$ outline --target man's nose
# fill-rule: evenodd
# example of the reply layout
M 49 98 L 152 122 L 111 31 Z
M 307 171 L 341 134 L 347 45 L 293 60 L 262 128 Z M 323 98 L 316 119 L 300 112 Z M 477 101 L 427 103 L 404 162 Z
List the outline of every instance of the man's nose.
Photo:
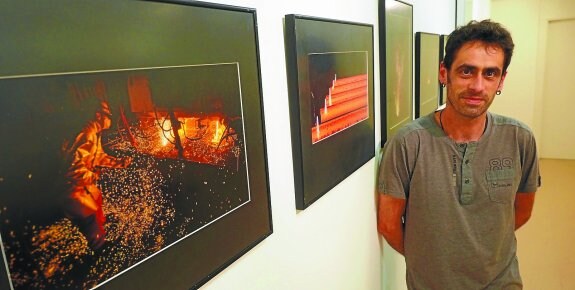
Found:
M 470 89 L 477 92 L 482 91 L 484 90 L 485 84 L 485 80 L 484 80 L 482 75 L 481 74 L 477 74 L 476 76 L 471 79 L 469 85 L 469 89 Z

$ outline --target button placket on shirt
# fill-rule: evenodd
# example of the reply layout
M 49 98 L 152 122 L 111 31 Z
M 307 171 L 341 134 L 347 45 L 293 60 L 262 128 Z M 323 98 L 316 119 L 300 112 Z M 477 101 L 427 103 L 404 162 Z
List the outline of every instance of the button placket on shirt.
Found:
M 460 199 L 460 203 L 464 205 L 472 203 L 473 199 L 473 189 L 472 170 L 471 161 L 475 152 L 476 147 L 476 143 L 474 142 L 467 144 L 460 144 L 462 155 L 463 162 L 461 171 L 462 171 L 461 177 L 463 182 L 461 184 Z

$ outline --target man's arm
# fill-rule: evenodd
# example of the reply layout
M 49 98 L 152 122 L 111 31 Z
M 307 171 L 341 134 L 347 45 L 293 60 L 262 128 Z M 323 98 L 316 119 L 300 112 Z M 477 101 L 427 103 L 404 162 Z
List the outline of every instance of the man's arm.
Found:
M 530 219 L 534 203 L 535 193 L 517 193 L 515 199 L 515 230 L 516 230 L 526 223 Z
M 404 227 L 402 218 L 405 211 L 406 201 L 405 199 L 397 198 L 384 194 L 379 194 L 378 215 L 378 232 L 383 235 L 383 236 L 390 246 L 404 256 Z

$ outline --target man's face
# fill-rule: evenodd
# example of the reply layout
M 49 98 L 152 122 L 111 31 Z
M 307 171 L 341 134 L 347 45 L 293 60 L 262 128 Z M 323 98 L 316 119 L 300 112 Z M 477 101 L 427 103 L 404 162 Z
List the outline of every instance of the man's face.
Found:
M 447 103 L 461 116 L 468 118 L 476 118 L 482 116 L 487 110 L 491 104 L 497 91 L 502 89 L 505 76 L 503 72 L 504 54 L 501 47 L 487 44 L 479 41 L 475 41 L 466 43 L 459 49 L 454 58 L 453 62 L 449 71 L 441 63 L 440 70 L 440 80 L 447 85 Z

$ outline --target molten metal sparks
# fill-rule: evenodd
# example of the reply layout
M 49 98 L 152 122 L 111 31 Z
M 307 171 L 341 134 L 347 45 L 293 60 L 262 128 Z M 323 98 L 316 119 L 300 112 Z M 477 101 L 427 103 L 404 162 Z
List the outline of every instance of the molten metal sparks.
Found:
M 210 123 L 215 124 L 215 128 L 213 130 L 214 132 L 212 140 L 211 139 L 212 144 L 219 144 L 220 141 L 226 129 L 226 126 L 222 124 L 221 126 L 220 124 L 220 120 L 217 120 Z
M 35 248 L 32 251 L 32 255 L 34 256 L 40 270 L 46 279 L 50 280 L 57 275 L 63 275 L 72 270 L 74 262 L 81 257 L 90 253 L 91 251 L 88 246 L 86 239 L 68 219 L 62 219 L 53 224 L 38 230 L 32 239 L 32 244 Z
M 91 289 L 170 245 L 176 241 L 195 232 L 203 226 L 249 200 L 245 172 L 241 171 L 243 146 L 242 142 L 232 138 L 224 138 L 219 149 L 210 142 L 214 135 L 205 135 L 200 139 L 193 141 L 188 140 L 185 147 L 186 159 L 202 155 L 206 163 L 224 163 L 231 160 L 232 166 L 222 166 L 200 165 L 178 159 L 157 158 L 157 154 L 169 152 L 174 148 L 157 146 L 161 139 L 147 138 L 147 134 L 158 127 L 143 126 L 133 132 L 139 148 L 134 148 L 133 143 L 122 139 L 119 133 L 109 136 L 108 144 L 113 144 L 114 155 L 118 157 L 132 156 L 132 162 L 128 168 L 103 168 L 98 185 L 103 195 L 105 220 L 106 242 L 97 252 L 90 249 L 85 238 L 76 225 L 66 218 L 59 218 L 47 226 L 35 225 L 29 221 L 23 226 L 14 226 L 12 220 L 16 215 L 3 206 L 0 211 L 3 229 L 2 235 L 12 282 L 16 290 L 31 289 Z M 155 155 L 142 154 L 142 148 L 158 150 Z M 221 122 L 218 129 L 225 133 L 225 127 Z
M 231 153 L 231 149 L 238 144 L 238 138 L 235 131 L 227 126 L 220 117 L 214 116 L 201 119 L 192 117 L 188 118 L 178 118 L 179 125 L 178 133 L 182 152 L 179 151 L 173 134 L 170 119 L 162 119 L 159 123 L 163 127 L 158 127 L 157 123 L 153 120 L 142 117 L 138 123 L 131 128 L 131 134 L 135 136 L 136 143 L 138 144 L 136 149 L 139 153 L 152 155 L 159 158 L 181 159 L 201 163 L 222 166 Z M 115 145 L 113 149 L 119 149 Z
M 153 158 L 139 158 L 135 170 L 130 170 L 115 172 L 108 171 L 108 180 L 114 180 L 103 186 L 106 190 L 104 209 L 110 225 L 107 229 L 108 235 L 107 239 L 117 242 L 123 246 L 141 249 L 145 248 L 145 238 L 151 234 L 156 236 L 162 230 L 161 226 L 173 221 L 174 213 L 173 205 L 169 203 L 169 196 L 165 196 L 160 189 L 165 180 L 161 173 L 154 167 Z

